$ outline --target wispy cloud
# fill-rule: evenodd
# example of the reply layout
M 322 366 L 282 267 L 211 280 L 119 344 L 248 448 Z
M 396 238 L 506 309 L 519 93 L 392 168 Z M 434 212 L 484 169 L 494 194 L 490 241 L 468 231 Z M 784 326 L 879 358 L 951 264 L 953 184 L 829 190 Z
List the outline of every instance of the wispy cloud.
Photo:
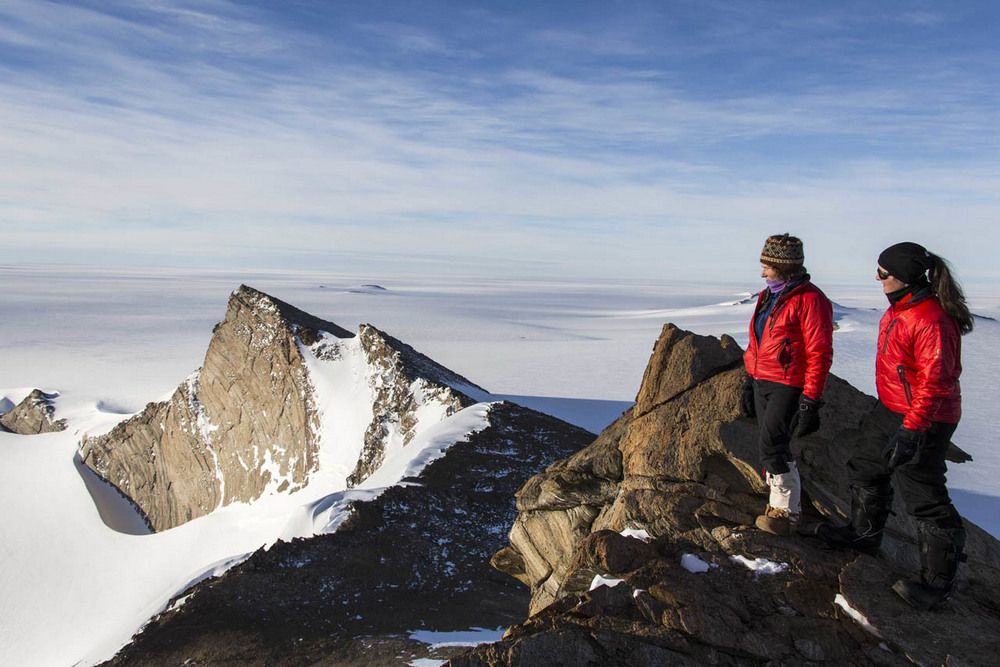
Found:
M 499 36 L 478 43 L 462 34 L 470 15 L 455 7 L 450 23 L 340 14 L 321 27 L 258 7 L 221 3 L 114 3 L 93 7 L 10 1 L 0 11 L 0 79 L 0 217 L 6 221 L 5 243 L 23 258 L 79 257 L 197 255 L 194 261 L 240 265 L 273 253 L 274 261 L 321 263 L 316 250 L 374 257 L 491 257 L 495 270 L 519 260 L 560 271 L 621 270 L 644 276 L 713 251 L 737 266 L 774 227 L 805 230 L 833 252 L 857 251 L 842 240 L 844 224 L 880 238 L 912 233 L 974 257 L 976 250 L 937 231 L 960 211 L 962 224 L 996 242 L 998 97 L 987 76 L 995 67 L 982 51 L 955 51 L 919 68 L 891 50 L 868 61 L 854 47 L 856 17 L 833 13 L 770 29 L 785 41 L 769 45 L 747 27 L 747 17 L 719 9 L 720 20 L 703 29 L 707 43 L 694 46 L 684 32 L 689 16 L 671 17 L 661 40 L 651 40 L 642 16 L 626 16 L 606 30 L 593 21 L 555 26 L 533 16 L 500 16 L 474 11 L 476 29 Z M 827 35 L 821 47 L 826 74 L 800 71 L 795 61 L 816 34 Z M 735 71 L 717 68 L 712 59 L 746 55 Z M 974 76 L 962 76 L 970 59 L 979 63 Z M 916 20 L 921 31 L 938 25 Z

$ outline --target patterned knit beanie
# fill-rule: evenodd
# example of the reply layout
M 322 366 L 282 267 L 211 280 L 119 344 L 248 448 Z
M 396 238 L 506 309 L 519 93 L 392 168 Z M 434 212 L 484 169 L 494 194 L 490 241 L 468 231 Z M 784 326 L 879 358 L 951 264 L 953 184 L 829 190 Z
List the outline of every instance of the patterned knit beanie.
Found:
M 801 240 L 786 233 L 781 235 L 770 236 L 766 241 L 761 253 L 760 262 L 771 266 L 785 273 L 802 267 L 804 260 L 803 246 Z

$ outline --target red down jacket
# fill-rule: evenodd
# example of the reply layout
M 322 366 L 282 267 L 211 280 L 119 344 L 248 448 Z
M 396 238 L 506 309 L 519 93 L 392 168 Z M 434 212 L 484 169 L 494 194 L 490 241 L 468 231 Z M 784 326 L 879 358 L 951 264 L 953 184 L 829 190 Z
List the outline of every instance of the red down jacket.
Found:
M 779 294 L 779 299 L 765 323 L 762 336 L 758 342 L 754 329 L 756 316 L 772 296 L 767 288 L 758 295 L 757 305 L 749 326 L 749 343 L 744 355 L 744 364 L 749 375 L 758 380 L 765 380 L 802 388 L 805 396 L 817 400 L 821 398 L 832 362 L 833 353 L 832 342 L 832 303 L 819 288 L 807 280 L 790 290 Z
M 957 423 L 961 416 L 961 396 L 959 378 L 961 371 L 961 338 L 956 321 L 945 312 L 936 297 L 928 296 L 923 298 L 907 298 L 889 307 L 880 322 L 876 367 L 876 385 L 880 401 L 892 411 L 904 415 L 903 425 L 909 429 L 921 431 L 927 429 L 932 422 Z

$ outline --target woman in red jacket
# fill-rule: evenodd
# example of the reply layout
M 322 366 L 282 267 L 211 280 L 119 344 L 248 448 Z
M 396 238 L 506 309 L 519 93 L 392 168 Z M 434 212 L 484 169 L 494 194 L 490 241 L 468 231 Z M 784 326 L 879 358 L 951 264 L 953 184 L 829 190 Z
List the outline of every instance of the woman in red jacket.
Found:
M 824 523 L 817 532 L 833 546 L 849 546 L 874 555 L 878 550 L 893 498 L 892 479 L 901 491 L 908 513 L 916 520 L 921 560 L 920 580 L 898 580 L 892 589 L 914 607 L 926 610 L 938 607 L 951 593 L 965 541 L 965 530 L 947 492 L 945 454 L 961 415 L 961 337 L 973 329 L 973 320 L 959 285 L 953 278 L 947 262 L 916 243 L 905 242 L 891 246 L 879 255 L 877 277 L 890 304 L 880 323 L 876 361 L 876 384 L 882 411 L 890 411 L 896 429 L 885 446 L 866 446 L 848 463 L 852 482 L 852 522 L 844 528 Z
M 760 259 L 767 286 L 760 294 L 749 327 L 749 343 L 744 356 L 744 365 L 749 376 L 740 405 L 744 414 L 758 417 L 760 454 L 770 492 L 767 510 L 756 521 L 757 527 L 771 533 L 788 535 L 796 523 L 801 511 L 801 479 L 790 448 L 790 439 L 812 433 L 819 428 L 818 410 L 832 360 L 832 303 L 812 282 L 803 265 L 804 258 L 802 244 L 798 238 L 785 234 L 769 237 L 765 243 Z

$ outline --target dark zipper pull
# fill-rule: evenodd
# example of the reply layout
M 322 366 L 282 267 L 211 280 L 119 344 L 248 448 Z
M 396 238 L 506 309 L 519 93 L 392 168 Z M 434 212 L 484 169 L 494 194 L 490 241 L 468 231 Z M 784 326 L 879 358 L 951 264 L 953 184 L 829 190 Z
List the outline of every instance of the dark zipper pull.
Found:
M 912 391 L 909 383 L 906 377 L 906 368 L 901 364 L 897 366 L 897 374 L 903 387 L 908 406 L 912 404 Z

